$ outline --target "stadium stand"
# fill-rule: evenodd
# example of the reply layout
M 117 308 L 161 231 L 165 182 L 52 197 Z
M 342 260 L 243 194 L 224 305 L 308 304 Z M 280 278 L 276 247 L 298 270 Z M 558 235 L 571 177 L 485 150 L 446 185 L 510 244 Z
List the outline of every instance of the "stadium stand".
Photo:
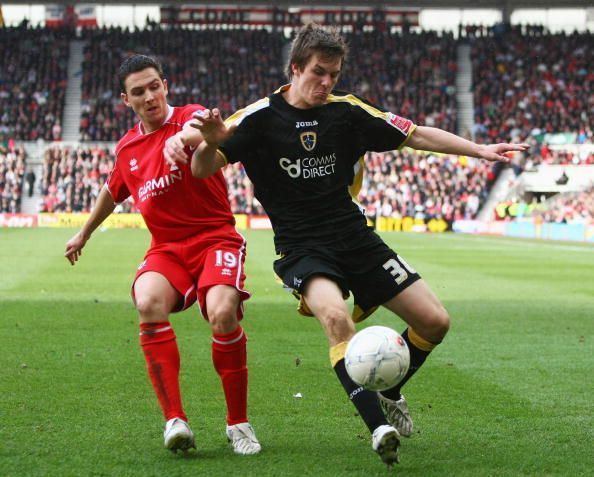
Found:
M 141 53 L 156 56 L 164 65 L 169 87 L 169 96 L 171 104 L 199 103 L 211 107 L 218 106 L 225 116 L 267 94 L 283 83 L 282 66 L 282 54 L 283 38 L 280 33 L 271 33 L 264 30 L 206 30 L 174 29 L 162 30 L 158 28 L 132 31 L 118 28 L 86 30 L 83 36 L 88 42 L 83 63 L 83 111 L 80 128 L 82 141 L 117 141 L 135 121 L 132 114 L 120 101 L 120 89 L 114 74 L 122 60 L 131 53 Z
M 41 28 L 28 28 L 24 26 L 16 28 L 0 28 L 0 140 L 11 138 L 25 141 L 41 139 L 48 141 L 61 139 L 61 123 L 64 106 L 67 81 L 67 66 L 70 34 L 68 30 Z
M 535 171 L 542 165 L 594 165 L 593 150 L 549 145 L 549 141 L 562 134 L 578 145 L 592 143 L 592 84 L 594 76 L 589 66 L 594 60 L 592 33 L 551 34 L 541 27 L 468 27 L 457 41 L 452 34 L 382 30 L 362 30 L 345 33 L 355 56 L 348 62 L 339 89 L 350 90 L 390 110 L 411 118 L 417 123 L 457 131 L 456 79 L 457 69 L 456 50 L 461 41 L 472 45 L 475 114 L 474 137 L 479 141 L 529 141 L 533 146 L 529 154 L 514 157 L 514 172 Z M 145 29 L 101 28 L 83 29 L 79 39 L 86 42 L 83 61 L 81 141 L 105 141 L 102 147 L 85 145 L 48 149 L 43 158 L 42 198 L 40 211 L 89 211 L 113 161 L 113 144 L 136 122 L 131 111 L 122 104 L 115 73 L 122 59 L 133 52 L 154 55 L 165 64 L 171 104 L 196 102 L 221 108 L 225 116 L 263 96 L 284 82 L 282 52 L 288 41 L 281 33 L 250 29 L 191 29 L 150 25 Z M 442 218 L 446 220 L 475 219 L 498 175 L 498 169 L 474 159 L 432 155 L 406 150 L 366 156 L 367 170 L 359 199 L 371 216 Z M 66 30 L 21 27 L 0 29 L 0 108 L 0 140 L 59 140 L 65 90 L 68 43 L 74 35 Z M 260 214 L 264 213 L 240 164 L 225 168 L 232 208 L 235 213 Z M 12 187 L 10 200 L 6 199 L 8 175 L 6 152 L 3 156 L 3 210 L 18 210 L 23 186 Z M 133 205 L 125 204 L 120 210 L 134 210 Z
M 483 36 L 471 37 L 475 112 L 475 137 L 481 141 L 518 141 L 543 134 L 575 133 L 577 143 L 593 142 L 592 112 L 592 85 L 594 81 L 594 73 L 591 66 L 594 61 L 594 35 L 590 33 L 558 33 L 552 34 L 541 28 L 518 27 L 499 29 L 488 29 Z
M 494 178 L 491 165 L 475 159 L 455 156 L 439 156 L 435 154 L 425 154 L 412 150 L 406 149 L 399 151 L 384 153 L 369 153 L 366 158 L 366 172 L 360 197 L 360 202 L 370 216 L 397 217 L 413 217 L 426 219 L 439 218 L 449 221 L 463 219 L 474 219 L 488 193 L 488 189 Z
M 377 31 L 352 33 L 346 36 L 354 56 L 346 64 L 345 71 L 338 88 L 353 91 L 371 101 L 403 116 L 412 118 L 417 124 L 437 127 L 455 132 L 457 123 L 455 76 L 457 71 L 456 56 L 456 41 L 450 33 L 438 34 L 434 32 L 406 33 L 395 33 Z
M 41 183 L 43 198 L 39 205 L 39 212 L 89 212 L 93 207 L 99 193 L 106 181 L 114 161 L 113 153 L 107 148 L 97 146 L 93 147 L 81 145 L 77 147 L 67 147 L 53 146 L 46 149 L 43 161 L 43 175 Z M 123 212 L 134 211 L 133 204 L 127 202 L 121 205 L 119 211 Z
M 9 147 L 0 146 L 0 212 L 17 213 L 21 212 L 21 199 L 23 190 L 26 164 L 26 154 L 23 147 L 11 144 Z
M 265 213 L 260 203 L 254 196 L 254 192 L 253 187 L 244 170 L 242 164 L 231 164 L 224 168 L 223 172 L 227 181 L 232 212 L 237 214 L 239 213 L 261 215 Z
M 548 200 L 535 209 L 534 215 L 540 222 L 567 223 L 591 223 L 594 219 L 594 188 L 590 188 L 589 190 L 578 192 L 557 195 Z

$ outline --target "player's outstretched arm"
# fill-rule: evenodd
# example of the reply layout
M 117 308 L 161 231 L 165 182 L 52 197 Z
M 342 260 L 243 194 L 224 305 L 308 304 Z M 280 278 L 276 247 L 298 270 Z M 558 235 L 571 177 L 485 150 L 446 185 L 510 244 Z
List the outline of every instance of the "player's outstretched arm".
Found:
M 480 158 L 490 161 L 498 161 L 509 162 L 509 158 L 505 154 L 509 152 L 521 151 L 525 151 L 529 148 L 528 144 L 503 143 L 486 145 L 480 145 L 438 128 L 418 126 L 413 133 L 406 144 L 414 149 L 438 152 L 448 154 L 463 155 Z
M 67 243 L 64 255 L 73 266 L 82 254 L 82 250 L 94 231 L 113 211 L 115 207 L 115 203 L 109 191 L 104 187 L 101 191 L 97 199 L 95 206 L 92 211 L 89 218 L 78 233 L 73 236 Z
M 225 160 L 218 152 L 218 146 L 232 135 L 236 129 L 235 125 L 227 127 L 223 121 L 219 111 L 220 110 L 216 109 L 199 111 L 193 115 L 196 120 L 189 124 L 200 131 L 203 137 L 203 141 L 198 148 L 192 157 L 191 168 L 194 177 L 203 178 L 208 177 L 225 165 Z
M 202 133 L 196 128 L 192 127 L 192 123 L 196 120 L 192 120 L 184 124 L 182 131 L 180 131 L 166 140 L 163 152 L 165 159 L 170 165 L 174 165 L 176 162 L 180 162 L 184 164 L 188 164 L 188 155 L 186 154 L 185 147 L 188 146 L 195 149 L 202 141 Z

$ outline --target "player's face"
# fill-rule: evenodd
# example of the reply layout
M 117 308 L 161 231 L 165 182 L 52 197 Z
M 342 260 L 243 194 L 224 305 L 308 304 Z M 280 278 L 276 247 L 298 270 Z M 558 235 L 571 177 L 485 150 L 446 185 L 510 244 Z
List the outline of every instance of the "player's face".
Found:
M 293 65 L 293 77 L 290 91 L 290 102 L 293 106 L 304 109 L 320 106 L 326 103 L 327 98 L 337 83 L 341 71 L 342 63 L 342 58 L 330 58 L 322 56 L 316 53 L 310 59 L 302 71 L 295 65 Z
M 131 74 L 125 80 L 125 85 L 126 93 L 122 93 L 121 97 L 126 106 L 131 107 L 139 117 L 147 133 L 159 128 L 165 120 L 168 111 L 166 99 L 168 92 L 167 85 L 167 81 L 160 78 L 158 72 L 153 68 L 148 68 Z

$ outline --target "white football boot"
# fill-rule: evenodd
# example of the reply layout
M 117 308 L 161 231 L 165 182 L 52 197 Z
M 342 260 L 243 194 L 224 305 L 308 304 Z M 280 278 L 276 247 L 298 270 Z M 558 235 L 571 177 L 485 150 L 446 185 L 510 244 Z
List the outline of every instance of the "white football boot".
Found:
M 410 437 L 413 432 L 413 421 L 408 409 L 407 403 L 403 395 L 401 395 L 400 399 L 396 401 L 385 397 L 379 392 L 377 394 L 383 411 L 389 423 L 396 428 L 401 436 L 406 437 Z
M 399 456 L 398 452 L 400 443 L 399 438 L 400 437 L 398 431 L 390 425 L 382 425 L 374 430 L 372 437 L 372 447 L 375 452 L 377 452 L 384 463 L 389 466 L 399 462 Z
M 249 422 L 246 422 L 226 427 L 226 433 L 228 440 L 231 444 L 235 453 L 243 455 L 250 455 L 259 453 L 261 450 L 261 445 L 256 437 L 253 429 Z
M 164 447 L 175 453 L 178 450 L 185 452 L 191 448 L 196 448 L 194 435 L 187 422 L 179 418 L 174 418 L 167 421 L 164 433 Z

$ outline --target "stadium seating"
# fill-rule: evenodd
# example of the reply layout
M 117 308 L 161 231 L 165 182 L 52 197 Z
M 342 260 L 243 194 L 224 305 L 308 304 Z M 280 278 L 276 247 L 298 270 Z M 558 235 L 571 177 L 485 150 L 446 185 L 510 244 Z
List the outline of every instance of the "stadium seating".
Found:
M 23 147 L 10 147 L 0 146 L 0 212 L 19 213 L 21 208 L 21 201 L 26 164 L 26 154 Z
M 33 140 L 42 139 L 50 141 L 61 139 L 61 123 L 64 107 L 67 82 L 67 69 L 70 33 L 65 30 L 42 28 L 19 28 L 0 28 L 0 139 Z
M 541 164 L 594 165 L 594 153 L 550 146 L 546 134 L 568 134 L 577 143 L 592 143 L 591 92 L 594 75 L 588 65 L 593 64 L 592 33 L 550 34 L 543 28 L 524 27 L 502 28 L 465 28 L 459 41 L 450 34 L 423 32 L 358 31 L 345 33 L 353 55 L 347 63 L 338 88 L 352 91 L 385 108 L 413 119 L 417 123 L 457 131 L 456 82 L 458 41 L 469 42 L 472 47 L 475 111 L 474 137 L 481 142 L 506 141 L 527 141 L 533 146 L 528 154 L 519 154 L 514 160 L 515 171 L 534 170 Z M 222 109 L 224 116 L 276 89 L 283 81 L 283 51 L 288 41 L 281 33 L 262 30 L 161 28 L 151 23 L 146 29 L 96 28 L 83 30 L 79 38 L 86 42 L 83 59 L 81 141 L 109 141 L 105 147 L 78 146 L 49 149 L 44 156 L 43 198 L 40 211 L 89 211 L 111 166 L 113 144 L 137 121 L 130 110 L 123 105 L 115 73 L 123 58 L 135 52 L 156 56 L 164 64 L 171 104 L 197 102 Z M 440 217 L 448 220 L 475 218 L 497 174 L 491 165 L 470 159 L 431 155 L 407 150 L 390 153 L 368 154 L 365 180 L 359 199 L 371 215 Z M 0 140 L 60 140 L 60 121 L 64 106 L 68 44 L 74 33 L 63 30 L 21 27 L 0 29 Z M 264 213 L 240 164 L 225 168 L 232 208 L 235 213 L 259 214 Z M 3 209 L 18 210 L 22 185 L 13 187 L 10 201 L 4 198 L 8 188 L 3 187 Z M 3 185 L 11 173 L 3 163 Z M 128 203 L 121 210 L 135 210 Z
M 283 83 L 282 66 L 282 54 L 283 38 L 280 33 L 272 33 L 262 30 L 227 30 L 153 29 L 130 31 L 118 28 L 86 30 L 84 37 L 88 42 L 83 65 L 83 112 L 80 129 L 82 140 L 117 141 L 131 126 L 135 120 L 132 113 L 121 103 L 119 86 L 114 75 L 123 59 L 133 53 L 141 53 L 155 56 L 162 62 L 168 82 L 170 104 L 200 103 L 208 107 L 219 107 L 225 116 L 267 94 Z
M 46 149 L 43 161 L 43 175 L 41 184 L 43 195 L 39 208 L 39 212 L 89 212 L 93 207 L 100 191 L 106 181 L 113 166 L 114 158 L 113 154 L 108 148 L 92 147 L 81 145 L 75 148 L 54 146 Z M 126 202 L 119 207 L 118 211 L 126 212 L 134 209 L 132 203 Z
M 491 165 L 473 158 L 427 154 L 408 149 L 399 151 L 384 153 L 368 153 L 366 160 L 366 172 L 359 200 L 369 216 L 398 217 L 413 217 L 425 219 L 439 218 L 449 221 L 461 219 L 474 219 L 488 194 L 488 189 L 494 178 Z
M 457 124 L 456 95 L 455 82 L 457 68 L 456 57 L 456 42 L 451 34 L 439 35 L 435 32 L 407 33 L 396 34 L 385 31 L 359 32 L 347 35 L 347 40 L 353 55 L 346 63 L 345 70 L 338 87 L 356 93 L 381 106 L 402 116 L 412 118 L 417 124 L 437 127 L 455 132 Z
M 559 194 L 548 200 L 543 204 L 537 208 L 534 214 L 537 219 L 543 222 L 566 223 L 592 223 L 594 220 L 594 187 L 585 191 L 563 194 Z
M 592 123 L 592 86 L 594 82 L 594 73 L 591 67 L 594 61 L 594 35 L 590 33 L 548 33 L 542 29 L 528 29 L 520 27 L 512 27 L 499 31 L 490 30 L 485 36 L 470 39 L 472 47 L 473 85 L 475 113 L 475 138 L 487 142 L 516 141 L 548 133 L 575 133 L 577 142 L 590 142 L 594 139 Z

